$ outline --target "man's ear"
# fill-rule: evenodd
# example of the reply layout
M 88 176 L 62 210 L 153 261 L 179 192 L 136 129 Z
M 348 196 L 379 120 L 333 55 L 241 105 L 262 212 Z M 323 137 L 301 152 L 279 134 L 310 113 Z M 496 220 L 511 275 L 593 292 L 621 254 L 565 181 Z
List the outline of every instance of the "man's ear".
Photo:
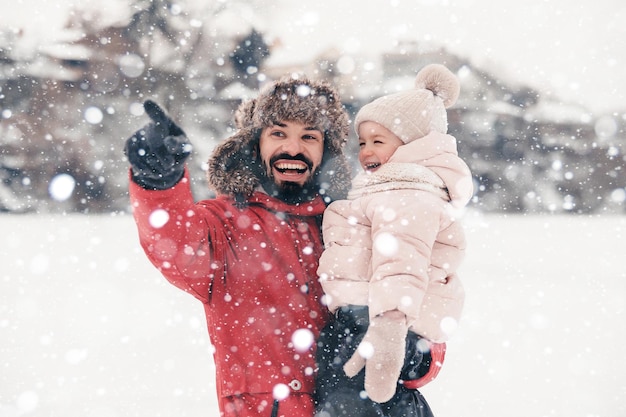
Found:
M 256 132 L 253 140 L 249 142 L 249 144 L 250 154 L 254 161 L 260 160 L 260 132 Z
M 261 161 L 259 141 L 260 140 L 256 139 L 251 141 L 248 146 L 249 146 L 248 151 L 250 160 L 249 167 L 256 176 L 260 175 L 260 170 L 262 170 L 263 162 Z

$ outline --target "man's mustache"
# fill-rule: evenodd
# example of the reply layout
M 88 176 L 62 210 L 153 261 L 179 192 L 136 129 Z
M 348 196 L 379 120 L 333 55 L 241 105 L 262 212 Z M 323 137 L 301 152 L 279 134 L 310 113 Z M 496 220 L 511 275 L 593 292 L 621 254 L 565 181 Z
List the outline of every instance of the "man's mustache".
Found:
M 281 153 L 271 157 L 269 162 L 271 167 L 279 160 L 291 160 L 304 162 L 307 166 L 310 172 L 313 168 L 313 162 L 302 154 L 290 155 L 286 153 Z

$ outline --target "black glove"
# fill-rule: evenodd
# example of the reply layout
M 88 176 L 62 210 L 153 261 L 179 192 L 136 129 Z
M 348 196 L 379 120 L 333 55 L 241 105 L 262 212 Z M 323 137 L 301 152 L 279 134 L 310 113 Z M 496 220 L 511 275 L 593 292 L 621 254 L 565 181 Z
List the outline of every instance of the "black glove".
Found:
M 136 132 L 126 141 L 124 152 L 130 163 L 133 181 L 144 188 L 154 190 L 164 190 L 172 187 L 181 180 L 184 174 L 185 161 L 190 154 L 192 148 L 183 130 L 153 101 L 147 99 L 144 103 L 144 109 L 152 121 Z

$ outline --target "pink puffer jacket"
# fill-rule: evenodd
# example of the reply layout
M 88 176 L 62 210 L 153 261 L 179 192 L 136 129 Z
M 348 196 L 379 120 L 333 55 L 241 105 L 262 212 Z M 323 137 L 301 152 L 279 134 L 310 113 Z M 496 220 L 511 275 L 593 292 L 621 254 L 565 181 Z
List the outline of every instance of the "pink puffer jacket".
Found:
M 335 201 L 325 211 L 323 225 L 325 250 L 320 259 L 318 272 L 331 312 L 344 305 L 368 305 L 371 318 L 386 311 L 397 309 L 405 313 L 413 331 L 434 342 L 445 342 L 449 336 L 444 319 L 459 321 L 464 301 L 464 291 L 456 271 L 463 258 L 466 244 L 462 226 L 454 219 L 459 210 L 468 203 L 473 193 L 471 173 L 464 161 L 458 157 L 455 138 L 449 135 L 433 132 L 428 135 L 398 148 L 389 161 L 372 174 L 362 173 L 356 176 L 348 199 Z

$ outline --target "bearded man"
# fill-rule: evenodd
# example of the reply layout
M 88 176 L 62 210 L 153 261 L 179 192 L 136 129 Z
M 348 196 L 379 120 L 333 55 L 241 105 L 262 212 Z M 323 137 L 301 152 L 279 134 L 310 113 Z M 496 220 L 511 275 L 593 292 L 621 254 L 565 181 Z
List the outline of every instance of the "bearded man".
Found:
M 148 258 L 171 283 L 203 302 L 210 337 L 215 350 L 217 396 L 221 415 L 225 417 L 267 416 L 312 417 L 314 410 L 315 340 L 328 319 L 328 309 L 321 303 L 322 293 L 316 272 L 323 247 L 320 228 L 323 211 L 331 201 L 345 197 L 350 186 L 350 170 L 342 151 L 348 132 L 349 118 L 335 89 L 327 83 L 300 77 L 285 77 L 271 84 L 254 99 L 241 103 L 235 115 L 237 132 L 217 146 L 209 160 L 208 181 L 217 198 L 194 202 L 185 162 L 191 150 L 186 134 L 155 102 L 147 101 L 144 106 L 152 121 L 126 140 L 125 152 L 131 165 L 129 193 L 141 244 Z

